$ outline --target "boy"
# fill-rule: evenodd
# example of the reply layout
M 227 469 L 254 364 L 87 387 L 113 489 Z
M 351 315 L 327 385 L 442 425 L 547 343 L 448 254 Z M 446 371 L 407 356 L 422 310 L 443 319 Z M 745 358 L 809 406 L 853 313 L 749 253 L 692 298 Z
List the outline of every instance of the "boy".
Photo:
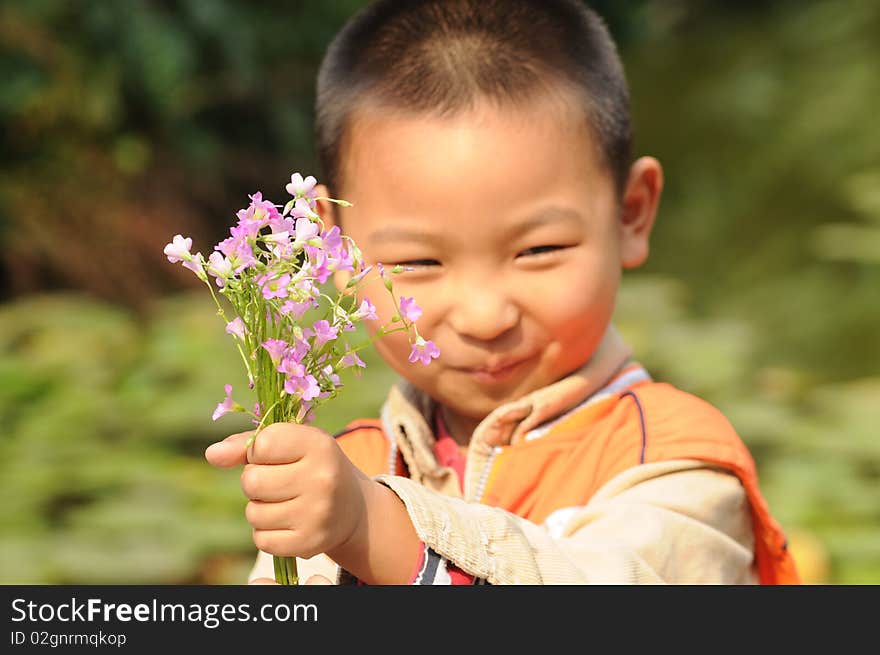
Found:
M 795 583 L 797 575 L 782 534 L 761 496 L 752 459 L 733 429 L 718 411 L 697 398 L 650 379 L 610 324 L 622 270 L 644 263 L 663 182 L 661 165 L 650 156 L 631 161 L 628 90 L 614 44 L 600 19 L 576 0 L 464 0 L 404 2 L 378 1 L 350 20 L 328 48 L 318 79 L 317 124 L 326 195 L 352 201 L 350 208 L 320 207 L 325 222 L 338 224 L 361 248 L 367 263 L 402 264 L 411 269 L 395 278 L 395 293 L 415 297 L 424 310 L 418 328 L 442 353 L 428 368 L 411 364 L 405 335 L 380 338 L 375 347 L 402 379 L 390 392 L 379 419 L 356 421 L 334 439 L 316 428 L 276 423 L 264 430 L 244 459 L 243 445 L 249 434 L 235 435 L 207 450 L 208 461 L 219 466 L 245 465 L 241 478 L 259 555 L 250 580 L 266 582 L 272 574 L 271 554 L 299 556 L 300 576 L 313 582 L 414 583 Z M 382 323 L 394 313 L 384 295 L 373 295 Z

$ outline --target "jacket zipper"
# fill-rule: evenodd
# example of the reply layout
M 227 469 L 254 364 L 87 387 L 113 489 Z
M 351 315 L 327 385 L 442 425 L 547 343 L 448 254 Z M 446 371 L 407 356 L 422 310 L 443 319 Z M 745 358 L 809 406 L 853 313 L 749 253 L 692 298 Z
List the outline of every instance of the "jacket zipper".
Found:
M 481 502 L 482 498 L 488 479 L 490 471 L 495 460 L 498 455 L 503 449 L 499 446 L 495 446 L 489 455 L 482 471 L 474 496 L 474 502 Z

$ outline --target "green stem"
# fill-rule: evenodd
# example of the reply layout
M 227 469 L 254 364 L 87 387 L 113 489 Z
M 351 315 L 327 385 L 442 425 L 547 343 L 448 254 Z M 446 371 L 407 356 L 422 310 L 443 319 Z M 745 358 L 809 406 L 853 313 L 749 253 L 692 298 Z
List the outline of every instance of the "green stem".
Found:
M 270 413 L 281 401 L 279 399 L 263 412 L 263 416 L 254 432 L 245 444 L 245 449 L 251 446 L 259 433 L 263 429 L 266 419 Z
M 274 556 L 273 555 L 274 576 L 276 581 L 280 584 L 284 584 L 283 580 L 283 576 L 281 567 L 281 563 L 278 557 Z
M 376 335 L 366 341 L 359 344 L 346 350 L 345 354 L 347 354 L 361 350 L 368 347 L 381 338 L 393 333 L 403 331 L 407 331 L 407 326 L 402 326 L 387 330 L 384 327 L 379 330 Z
M 273 556 L 273 564 L 275 577 L 275 581 L 280 585 L 295 586 L 299 585 L 299 579 L 297 569 L 296 558 L 289 556 Z
M 295 557 L 285 557 L 273 555 L 273 565 L 276 582 L 281 585 L 298 585 L 298 577 L 297 566 Z M 277 400 L 263 412 L 262 418 L 254 433 L 247 441 L 246 447 L 249 447 L 254 441 L 256 437 L 263 428 L 267 419 L 281 401 L 281 399 Z
M 214 301 L 217 306 L 219 315 L 227 324 L 229 323 L 228 319 L 209 279 L 205 283 L 209 290 Z M 237 348 L 247 371 L 249 375 L 249 379 L 253 382 L 254 377 L 250 367 L 249 363 L 238 339 L 235 339 Z

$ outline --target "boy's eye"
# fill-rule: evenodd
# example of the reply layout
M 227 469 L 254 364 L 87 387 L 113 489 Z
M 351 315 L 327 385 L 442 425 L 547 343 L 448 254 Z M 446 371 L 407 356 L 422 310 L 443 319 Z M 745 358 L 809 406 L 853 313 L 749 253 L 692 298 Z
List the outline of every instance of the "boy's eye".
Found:
M 432 259 L 420 259 L 416 260 L 411 260 L 398 262 L 397 264 L 406 267 L 411 267 L 415 268 L 433 266 L 439 266 L 440 262 L 436 260 Z
M 554 252 L 562 249 L 566 246 L 556 245 L 543 245 L 526 249 L 519 254 L 520 255 L 534 257 Z

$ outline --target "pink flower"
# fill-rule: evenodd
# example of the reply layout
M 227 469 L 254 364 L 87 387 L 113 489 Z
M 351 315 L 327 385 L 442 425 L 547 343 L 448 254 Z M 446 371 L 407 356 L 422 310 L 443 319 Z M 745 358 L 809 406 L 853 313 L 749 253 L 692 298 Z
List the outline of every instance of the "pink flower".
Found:
M 200 280 L 205 281 L 208 279 L 204 269 L 204 258 L 200 252 L 192 256 L 190 260 L 182 262 L 182 266 L 194 272 Z
M 253 266 L 256 262 L 252 248 L 245 235 L 239 234 L 236 236 L 232 236 L 219 243 L 215 248 L 228 257 L 235 274 L 239 274 L 248 267 Z
M 232 274 L 232 264 L 229 259 L 225 257 L 219 252 L 214 251 L 209 257 L 207 269 L 209 273 L 215 276 L 217 285 L 222 287 Z
M 192 239 L 183 237 L 179 234 L 174 236 L 172 242 L 166 245 L 163 251 L 167 257 L 169 262 L 174 263 L 181 261 L 191 261 L 192 257 L 190 250 L 192 246 Z
M 285 374 L 289 378 L 299 378 L 305 376 L 306 372 L 306 368 L 296 356 L 292 353 L 288 352 L 283 358 L 277 368 L 278 371 Z
M 384 267 L 382 263 L 378 262 L 376 265 L 382 279 L 386 288 L 390 291 L 392 288 L 393 284 L 391 279 L 386 272 Z
M 327 320 L 319 320 L 313 326 L 315 334 L 315 347 L 319 348 L 327 342 L 337 338 L 339 328 L 331 326 Z
M 294 341 L 288 349 L 288 355 L 293 358 L 298 362 L 302 361 L 311 348 L 311 346 L 307 339 L 314 334 L 307 328 L 301 330 L 302 334 L 297 334 L 297 328 L 294 328 Z
M 224 330 L 239 341 L 238 348 L 248 345 L 242 352 L 249 385 L 264 402 L 256 404 L 252 413 L 232 399 L 233 385 L 224 385 L 225 396 L 212 412 L 213 421 L 230 412 L 246 412 L 258 426 L 267 417 L 267 404 L 271 404 L 280 420 L 313 420 L 315 407 L 336 395 L 344 371 L 349 370 L 357 377 L 367 365 L 357 354 L 372 341 L 357 345 L 346 343 L 358 320 L 379 321 L 377 306 L 359 294 L 359 285 L 372 270 L 357 245 L 336 226 L 325 229 L 317 212 L 318 194 L 316 178 L 294 173 L 285 188 L 290 195 L 283 207 L 268 201 L 259 191 L 250 196 L 250 205 L 236 212 L 237 222 L 230 228 L 227 237 L 216 245 L 208 258 L 192 252 L 193 240 L 177 233 L 163 251 L 171 263 L 180 263 L 196 273 L 212 291 L 215 302 L 223 294 L 236 310 Z M 414 324 L 424 313 L 412 297 L 391 296 L 398 301 L 395 319 L 400 330 L 406 330 L 412 347 L 409 361 L 428 364 L 440 354 L 435 344 L 420 337 Z M 349 271 L 347 288 L 334 301 L 322 287 L 336 272 Z M 402 271 L 402 265 L 387 268 L 380 263 L 375 265 L 385 286 L 391 291 L 391 278 Z M 253 348 L 267 351 L 258 357 Z M 282 399 L 276 395 L 283 384 Z M 323 312 L 325 298 L 330 304 Z M 220 292 L 211 281 L 212 276 Z
M 288 286 L 291 280 L 290 274 L 286 273 L 279 277 L 275 277 L 270 279 L 268 275 L 262 276 L 258 282 L 262 288 L 262 294 L 264 298 L 268 300 L 274 298 L 284 298 L 288 296 Z
M 312 411 L 312 403 L 303 401 L 297 413 L 296 422 L 302 424 L 311 423 L 314 419 L 314 412 Z
M 348 352 L 341 358 L 340 363 L 340 367 L 350 367 L 354 366 L 362 368 L 366 368 L 366 364 L 360 359 L 356 352 Z
M 312 210 L 313 208 L 312 203 L 308 200 L 303 198 L 299 198 L 293 203 L 290 216 L 298 220 L 302 219 L 306 219 L 313 214 Z
M 269 221 L 269 225 L 272 233 L 284 232 L 291 233 L 295 232 L 295 222 L 289 217 L 286 216 L 282 217 L 279 213 L 278 217 Z
M 359 320 L 368 319 L 373 320 L 377 320 L 378 316 L 376 312 L 376 307 L 372 304 L 368 298 L 365 298 L 356 312 L 352 313 L 352 317 Z
M 285 382 L 284 389 L 286 393 L 300 398 L 305 401 L 309 401 L 320 395 L 320 388 L 315 377 L 309 374 L 304 376 L 288 378 Z
M 224 386 L 226 396 L 223 402 L 219 403 L 212 414 L 212 420 L 215 421 L 226 414 L 237 411 L 237 404 L 231 397 L 232 389 L 232 385 L 228 384 Z
M 430 340 L 426 340 L 419 335 L 413 345 L 412 350 L 409 356 L 409 362 L 413 363 L 420 360 L 422 364 L 429 365 L 432 359 L 439 357 L 440 352 L 438 347 Z
M 349 288 L 356 285 L 373 269 L 372 265 L 363 268 L 363 266 L 361 263 L 362 270 L 351 278 L 348 282 L 347 285 Z
M 289 315 L 296 319 L 301 318 L 308 309 L 315 307 L 313 301 L 309 301 L 298 303 L 288 299 L 279 309 L 279 311 L 284 317 Z
M 281 365 L 277 368 L 279 373 L 284 373 L 288 379 L 296 379 L 305 377 L 306 373 L 306 367 L 297 359 L 291 355 L 287 354 L 281 361 Z
M 256 234 L 257 231 L 250 228 L 246 225 L 237 225 L 230 228 L 230 234 L 232 238 L 245 242 L 255 240 Z
M 321 236 L 322 240 L 325 245 L 325 247 L 333 257 L 339 257 L 342 253 L 339 251 L 343 250 L 344 246 L 341 235 L 341 231 L 338 226 L 334 225 L 330 230 L 326 230 Z
M 163 251 L 167 257 L 169 262 L 173 263 L 182 262 L 182 265 L 195 273 L 201 280 L 206 281 L 207 277 L 204 268 L 204 260 L 201 253 L 191 254 L 190 249 L 192 245 L 192 239 L 184 237 L 178 234 L 174 236 L 172 242 L 166 245 Z
M 315 188 L 317 182 L 315 177 L 310 175 L 305 178 L 298 172 L 291 175 L 291 182 L 284 187 L 290 195 L 296 197 L 307 197 L 312 198 L 316 196 L 316 192 Z
M 310 401 L 319 395 L 321 391 L 316 379 L 311 375 L 307 375 L 305 378 L 305 387 L 302 392 L 301 398 L 305 401 Z
M 421 317 L 422 313 L 421 308 L 417 306 L 413 297 L 401 297 L 400 302 L 400 314 L 410 322 L 415 322 Z
M 332 366 L 329 364 L 322 369 L 323 372 L 328 378 L 335 387 L 339 387 L 343 385 L 342 384 L 338 375 L 334 371 Z
M 240 317 L 236 317 L 234 320 L 227 323 L 225 330 L 228 333 L 238 338 L 240 340 L 244 342 L 246 330 L 244 323 Z
M 246 209 L 240 210 L 237 214 L 239 221 L 238 227 L 252 239 L 256 237 L 260 230 L 272 221 L 276 221 L 280 219 L 280 215 L 273 203 L 263 200 L 261 192 L 258 192 L 250 196 L 252 201 L 251 205 Z
M 320 284 L 325 283 L 333 271 L 330 265 L 330 261 L 327 257 L 326 251 L 323 249 L 307 245 L 304 249 L 309 257 L 311 268 L 311 273 Z
M 326 256 L 333 271 L 345 270 L 354 271 L 354 262 L 350 253 L 346 248 L 343 242 L 340 230 L 338 226 L 334 226 L 330 229 L 321 234 L 321 238 Z
M 300 217 L 296 219 L 295 236 L 295 242 L 298 244 L 303 244 L 317 237 L 319 233 L 319 228 L 318 224 L 304 217 Z
M 288 346 L 287 341 L 275 339 L 270 339 L 261 343 L 261 346 L 269 353 L 271 360 L 276 367 L 279 365 Z
M 284 231 L 279 231 L 265 236 L 264 239 L 267 243 L 271 243 L 273 244 L 280 245 L 284 244 L 288 242 L 290 237 L 290 233 L 286 230 Z

